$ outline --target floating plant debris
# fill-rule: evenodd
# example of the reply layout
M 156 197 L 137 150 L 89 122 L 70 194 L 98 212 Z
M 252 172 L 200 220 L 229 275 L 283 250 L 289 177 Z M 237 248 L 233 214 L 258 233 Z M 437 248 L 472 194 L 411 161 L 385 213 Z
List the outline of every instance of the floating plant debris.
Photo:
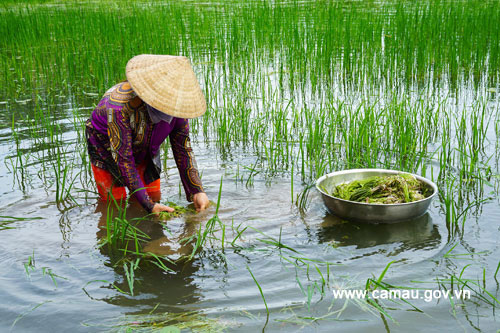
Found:
M 156 332 L 167 332 L 171 333 L 185 331 L 183 330 L 198 332 L 224 332 L 228 328 L 235 325 L 235 323 L 218 319 L 207 318 L 207 317 L 195 311 L 190 311 L 190 312 L 154 314 L 144 315 L 132 315 L 125 317 L 125 320 L 116 326 L 120 328 L 126 328 L 126 331 L 148 331 L 152 330 Z
M 374 176 L 363 179 L 337 185 L 331 192 L 325 191 L 331 195 L 338 198 L 351 201 L 368 203 L 383 204 L 389 204 L 408 203 L 424 199 L 430 195 L 428 188 L 420 181 L 410 174 L 401 173 L 396 175 L 386 176 Z

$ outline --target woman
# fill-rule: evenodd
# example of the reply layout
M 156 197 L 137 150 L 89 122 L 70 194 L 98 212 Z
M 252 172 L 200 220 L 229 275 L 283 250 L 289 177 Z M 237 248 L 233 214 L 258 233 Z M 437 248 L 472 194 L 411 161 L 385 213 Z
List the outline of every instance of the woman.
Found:
M 206 103 L 202 92 L 188 59 L 180 56 L 154 55 L 139 55 L 129 60 L 126 67 L 127 80 L 116 85 L 106 92 L 86 123 L 87 144 L 94 176 L 101 199 L 106 200 L 111 196 L 117 200 L 126 198 L 125 185 L 148 212 L 157 214 L 162 211 L 173 212 L 173 208 L 154 202 L 160 199 L 160 145 L 168 135 L 187 199 L 193 203 L 198 211 L 205 209 L 210 201 L 204 192 L 190 144 L 188 119 L 200 116 L 206 111 Z

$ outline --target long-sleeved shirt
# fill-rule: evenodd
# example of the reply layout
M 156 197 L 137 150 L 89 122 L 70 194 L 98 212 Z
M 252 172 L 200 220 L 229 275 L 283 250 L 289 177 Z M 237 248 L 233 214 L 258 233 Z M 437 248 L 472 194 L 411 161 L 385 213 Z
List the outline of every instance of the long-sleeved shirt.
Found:
M 136 95 L 129 83 L 125 81 L 116 85 L 106 92 L 86 123 L 86 136 L 91 163 L 98 167 L 108 171 L 113 175 L 116 186 L 126 186 L 148 212 L 152 210 L 154 203 L 148 195 L 136 167 L 143 162 L 147 163 L 144 180 L 148 184 L 158 179 L 161 171 L 159 160 L 159 149 L 162 142 L 169 136 L 172 150 L 185 192 L 188 200 L 192 201 L 193 195 L 199 192 L 203 192 L 203 189 L 190 143 L 189 132 L 189 124 L 187 119 L 173 118 L 170 123 L 163 121 L 154 124 L 151 119 L 146 108 L 146 104 Z

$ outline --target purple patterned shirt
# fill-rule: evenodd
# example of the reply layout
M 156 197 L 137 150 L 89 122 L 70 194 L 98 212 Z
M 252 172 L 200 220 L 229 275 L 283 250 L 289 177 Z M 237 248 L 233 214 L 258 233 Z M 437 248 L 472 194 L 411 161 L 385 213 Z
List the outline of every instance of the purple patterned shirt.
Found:
M 100 168 L 105 169 L 113 175 L 116 186 L 126 186 L 148 212 L 152 210 L 154 203 L 150 198 L 137 171 L 136 166 L 143 162 L 147 163 L 144 179 L 147 184 L 158 179 L 161 170 L 159 160 L 159 148 L 168 135 L 170 139 L 171 146 L 187 199 L 191 201 L 194 194 L 204 191 L 203 189 L 190 143 L 189 132 L 189 124 L 187 119 L 173 118 L 170 123 L 163 121 L 153 123 L 146 108 L 146 104 L 135 94 L 129 83 L 125 81 L 116 85 L 106 92 L 86 123 L 86 131 L 88 147 L 91 163 Z

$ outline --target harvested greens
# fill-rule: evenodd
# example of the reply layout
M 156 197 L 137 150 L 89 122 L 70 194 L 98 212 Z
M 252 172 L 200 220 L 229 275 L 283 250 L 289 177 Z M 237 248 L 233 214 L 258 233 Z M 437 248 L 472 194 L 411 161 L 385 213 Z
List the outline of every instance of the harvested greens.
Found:
M 165 203 L 165 205 L 175 209 L 174 210 L 173 212 L 160 212 L 158 217 L 162 220 L 168 220 L 172 218 L 180 217 L 186 213 L 195 213 L 196 211 L 192 209 L 178 205 L 175 203 L 169 201 Z
M 341 199 L 358 202 L 380 204 L 395 204 L 412 202 L 424 199 L 430 195 L 429 190 L 423 183 L 410 174 L 401 173 L 401 174 L 386 176 L 374 176 L 364 179 L 341 184 L 336 186 L 331 192 L 327 191 L 328 194 Z

